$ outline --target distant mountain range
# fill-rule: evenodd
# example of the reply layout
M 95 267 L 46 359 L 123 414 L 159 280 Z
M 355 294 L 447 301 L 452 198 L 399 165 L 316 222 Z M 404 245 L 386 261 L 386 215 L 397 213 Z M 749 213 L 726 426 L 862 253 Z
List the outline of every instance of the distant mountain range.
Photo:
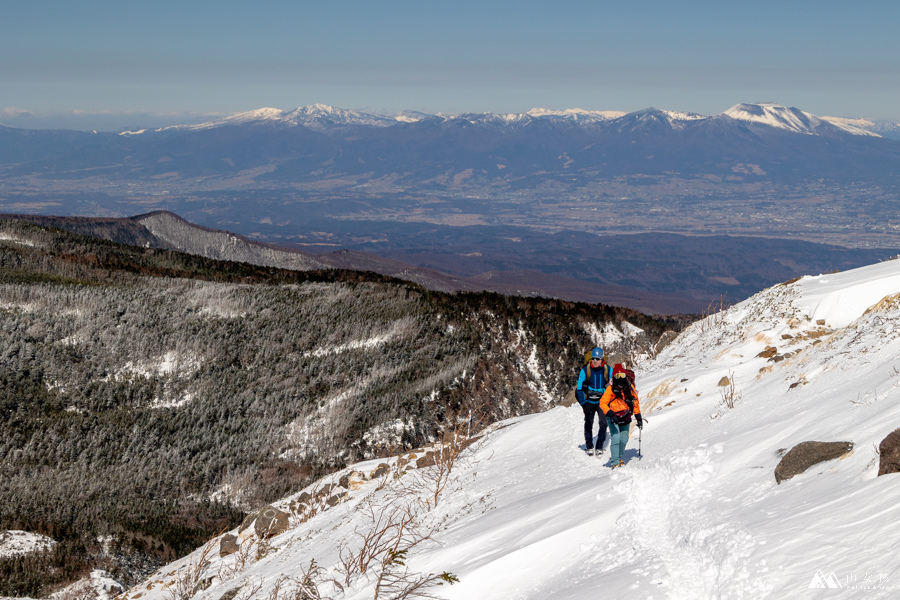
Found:
M 693 311 L 726 293 L 736 301 L 784 278 L 863 265 L 896 253 L 900 245 L 900 141 L 881 136 L 874 122 L 823 117 L 773 103 L 740 104 L 716 116 L 651 109 L 629 113 L 534 109 L 526 113 L 441 115 L 407 112 L 390 117 L 315 105 L 288 111 L 266 108 L 200 124 L 112 133 L 30 130 L 0 127 L 0 213 L 123 218 L 165 210 L 194 224 L 291 249 L 327 254 L 343 248 L 342 260 L 444 289 L 489 289 L 636 306 L 649 312 Z M 629 290 L 668 295 L 663 304 L 644 295 L 635 303 Z M 691 300 L 671 303 L 672 295 Z
M 517 190 L 552 181 L 583 187 L 604 179 L 631 175 L 727 178 L 731 182 L 793 182 L 812 179 L 862 178 L 895 181 L 900 160 L 900 142 L 882 139 L 862 122 L 820 118 L 795 108 L 769 104 L 740 104 L 713 117 L 651 109 L 625 114 L 607 112 L 534 110 L 523 114 L 466 114 L 450 116 L 404 113 L 392 118 L 316 105 L 288 112 L 266 108 L 207 123 L 118 133 L 93 133 L 0 128 L 0 176 L 119 182 L 157 179 L 192 187 L 296 184 L 351 178 L 354 186 L 379 186 L 402 190 Z
M 583 124 L 612 121 L 629 114 L 621 111 L 591 111 L 579 109 L 556 110 L 536 108 L 524 113 L 495 114 L 491 113 L 467 113 L 455 116 L 448 116 L 409 111 L 405 111 L 393 116 L 384 116 L 337 108 L 321 104 L 315 104 L 288 111 L 272 108 L 265 108 L 236 114 L 221 119 L 198 124 L 159 128 L 154 131 L 162 131 L 171 129 L 190 130 L 208 129 L 223 126 L 265 122 L 323 130 L 336 126 L 366 126 L 387 127 L 400 123 L 411 123 L 435 119 L 445 121 L 463 120 L 472 123 L 479 122 L 510 126 L 526 124 L 537 120 L 548 121 L 571 121 Z M 892 131 L 890 124 L 862 119 L 819 117 L 795 108 L 789 108 L 773 103 L 739 104 L 721 114 L 735 120 L 766 125 L 800 133 L 821 134 L 827 131 L 829 126 L 857 135 L 879 135 L 879 131 Z M 714 118 L 692 113 L 648 109 L 635 114 L 653 111 L 664 114 L 672 121 L 702 121 Z M 147 130 L 121 132 L 122 136 L 147 133 Z

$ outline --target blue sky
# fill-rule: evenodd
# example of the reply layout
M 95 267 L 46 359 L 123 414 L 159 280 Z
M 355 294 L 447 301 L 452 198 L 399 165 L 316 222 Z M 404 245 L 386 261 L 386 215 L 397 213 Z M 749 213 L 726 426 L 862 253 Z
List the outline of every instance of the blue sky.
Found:
M 268 106 L 285 109 L 315 103 L 379 112 L 418 110 L 429 112 L 520 112 L 535 107 L 633 111 L 648 107 L 716 114 L 740 102 L 774 101 L 821 115 L 900 120 L 900 1 L 663 2 L 634 0 L 630 2 L 430 1 L 237 2 L 226 0 L 82 1 L 0 0 L 0 122 L 17 126 L 124 127 L 191 120 Z

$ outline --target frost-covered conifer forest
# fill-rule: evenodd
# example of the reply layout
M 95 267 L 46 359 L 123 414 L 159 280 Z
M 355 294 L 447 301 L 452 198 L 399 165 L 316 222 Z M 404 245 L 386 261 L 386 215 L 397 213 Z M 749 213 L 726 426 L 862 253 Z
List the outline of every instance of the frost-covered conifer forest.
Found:
M 127 586 L 240 522 L 247 512 L 288 495 L 355 461 L 387 457 L 433 441 L 460 416 L 483 423 L 548 409 L 567 398 L 584 350 L 598 343 L 623 357 L 654 352 L 664 332 L 684 325 L 679 319 L 658 320 L 627 309 L 489 294 L 443 294 L 373 273 L 333 270 L 300 272 L 217 261 L 165 250 L 127 246 L 7 219 L 0 221 L 0 531 L 25 531 L 54 540 L 39 552 L 0 554 L 0 595 L 40 597 L 100 566 Z

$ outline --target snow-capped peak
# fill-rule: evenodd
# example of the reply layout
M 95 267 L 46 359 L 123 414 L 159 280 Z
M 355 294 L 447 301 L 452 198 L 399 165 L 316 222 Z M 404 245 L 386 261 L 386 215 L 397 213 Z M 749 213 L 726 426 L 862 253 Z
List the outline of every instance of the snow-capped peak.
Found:
M 786 107 L 776 103 L 766 102 L 751 104 L 738 104 L 727 110 L 723 114 L 737 120 L 752 123 L 761 124 L 797 133 L 809 135 L 817 135 L 821 127 L 827 127 L 831 126 L 848 133 L 867 136 L 876 135 L 860 127 L 836 120 L 820 118 L 812 114 L 793 107 Z
M 774 103 L 768 103 L 745 104 L 737 104 L 723 113 L 736 120 L 765 125 L 798 133 L 813 135 L 816 127 L 820 125 L 822 121 L 814 115 L 795 108 L 790 108 Z
M 251 120 L 274 119 L 279 119 L 283 117 L 285 113 L 279 109 L 267 107 L 255 110 L 241 113 L 228 118 L 232 120 Z
M 560 110 L 556 110 L 535 107 L 523 114 L 536 118 L 559 118 L 580 121 L 611 120 L 627 114 L 623 111 L 591 111 L 578 108 Z
M 672 121 L 694 121 L 707 119 L 709 117 L 695 113 L 690 112 L 661 110 L 661 112 L 665 115 Z
M 421 120 L 431 118 L 435 116 L 427 113 L 418 112 L 417 111 L 406 110 L 392 116 L 393 119 L 399 123 L 413 123 L 421 121 Z
M 266 107 L 262 108 L 233 114 L 223 118 L 192 125 L 179 125 L 155 129 L 154 131 L 180 130 L 189 131 L 202 130 L 231 125 L 237 125 L 256 122 L 270 122 L 285 121 L 286 112 L 276 108 Z M 148 130 L 141 130 L 139 131 L 124 131 L 118 135 L 137 135 L 145 133 Z
M 517 123 L 530 121 L 536 119 L 575 121 L 581 123 L 587 123 L 601 121 L 608 121 L 627 114 L 622 111 L 591 111 L 578 108 L 558 110 L 543 108 L 533 108 L 523 113 L 484 113 L 467 117 L 485 122 L 490 121 L 499 121 L 505 123 Z
M 335 122 L 356 122 L 361 120 L 365 121 L 375 116 L 350 110 L 337 108 L 329 105 L 321 104 L 314 104 L 305 106 L 299 107 L 288 114 L 287 117 L 294 121 L 312 118 L 315 119 L 326 119 Z
M 395 119 L 373 114 L 338 108 L 322 104 L 314 104 L 298 108 L 287 115 L 287 119 L 294 125 L 301 125 L 315 129 L 324 128 L 329 125 L 363 125 L 384 127 L 396 123 Z
M 285 111 L 279 109 L 268 107 L 258 109 L 239 113 L 217 120 L 186 127 L 190 129 L 202 129 L 224 125 L 232 125 L 260 121 L 280 121 L 285 119 L 286 115 Z
M 656 127 L 661 126 L 676 130 L 680 130 L 710 118 L 699 114 L 686 112 L 662 110 L 651 107 L 642 110 L 629 113 L 615 120 L 615 126 L 622 130 L 633 128 Z
M 289 127 L 301 125 L 316 129 L 323 129 L 328 125 L 345 124 L 361 124 L 377 126 L 386 126 L 397 121 L 381 116 L 337 108 L 323 104 L 314 104 L 301 107 L 289 112 L 280 109 L 268 107 L 238 113 L 219 119 L 198 124 L 168 127 L 155 130 L 160 131 L 172 129 L 189 131 L 209 129 L 218 127 L 248 124 L 279 124 Z M 137 135 L 145 131 L 125 131 L 121 135 Z

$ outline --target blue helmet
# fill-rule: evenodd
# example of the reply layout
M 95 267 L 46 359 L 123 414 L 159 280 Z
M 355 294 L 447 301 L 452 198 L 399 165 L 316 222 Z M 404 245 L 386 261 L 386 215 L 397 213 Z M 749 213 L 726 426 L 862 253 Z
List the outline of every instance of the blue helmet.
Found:
M 604 356 L 604 350 L 601 348 L 597 347 L 592 349 L 591 353 L 591 357 L 593 358 L 597 358 L 602 359 Z

